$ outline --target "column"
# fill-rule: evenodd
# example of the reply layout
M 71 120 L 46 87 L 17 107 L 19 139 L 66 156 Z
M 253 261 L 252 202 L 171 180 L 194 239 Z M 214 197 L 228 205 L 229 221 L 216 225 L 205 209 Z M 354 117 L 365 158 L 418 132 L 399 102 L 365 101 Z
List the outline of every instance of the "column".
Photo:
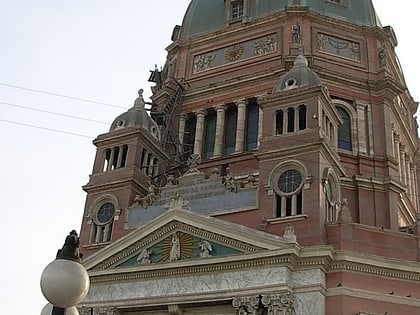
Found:
M 292 198 L 292 202 L 291 213 L 292 216 L 296 216 L 297 212 L 297 195 L 295 194 L 290 198 Z
M 187 115 L 188 114 L 182 113 L 181 112 L 179 120 L 178 137 L 179 143 L 180 149 L 179 147 L 179 152 L 183 152 L 183 148 L 185 132 L 185 127 Z
M 263 134 L 263 111 L 261 107 L 259 107 L 259 112 L 258 127 L 258 142 L 257 146 L 259 147 L 260 146 L 260 142 L 259 140 L 262 138 Z
M 123 155 L 123 146 L 120 146 L 118 149 L 118 156 L 117 161 L 116 168 L 120 168 L 121 166 L 122 159 Z
M 401 145 L 400 148 L 400 156 L 399 161 L 400 177 L 401 183 L 404 184 L 405 182 L 405 152 L 402 150 L 404 150 Z
M 112 170 L 114 157 L 115 153 L 115 148 L 113 148 L 112 147 L 111 152 L 108 165 L 107 170 L 108 171 Z
M 300 131 L 299 130 L 299 107 L 295 107 L 294 110 L 294 132 Z
M 286 134 L 288 129 L 288 109 L 284 109 L 283 112 L 283 134 Z
M 214 157 L 217 157 L 222 156 L 223 144 L 224 140 L 225 118 L 225 116 L 226 106 L 222 105 L 220 105 L 215 108 L 217 117 L 216 118 L 216 130 L 215 134 L 214 153 Z
M 281 196 L 281 217 L 286 217 L 287 213 L 287 198 L 285 196 Z
M 236 102 L 237 108 L 237 123 L 236 136 L 235 149 L 235 153 L 239 153 L 244 151 L 245 132 L 246 112 L 246 108 L 247 104 L 246 100 L 241 100 Z
M 198 154 L 200 157 L 202 154 L 202 148 L 204 132 L 204 127 L 206 111 L 204 110 L 200 110 L 196 112 L 195 111 L 196 119 L 196 130 L 195 135 L 194 148 L 193 152 L 194 154 Z

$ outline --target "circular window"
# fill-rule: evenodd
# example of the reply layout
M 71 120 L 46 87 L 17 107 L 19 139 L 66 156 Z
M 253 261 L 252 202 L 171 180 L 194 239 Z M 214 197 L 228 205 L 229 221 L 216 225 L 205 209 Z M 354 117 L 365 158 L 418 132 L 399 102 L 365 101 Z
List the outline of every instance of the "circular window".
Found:
M 300 188 L 302 183 L 302 178 L 301 173 L 294 169 L 291 169 L 286 171 L 281 174 L 278 180 L 278 187 L 281 192 L 287 194 L 293 193 L 294 192 Z
M 102 204 L 100 208 L 97 211 L 96 218 L 97 216 L 97 221 L 102 224 L 108 223 L 113 217 L 115 212 L 115 208 L 114 204 L 110 202 L 105 202 L 107 203 Z
M 125 125 L 125 121 L 123 120 L 119 120 L 117 123 L 117 127 L 123 127 Z
M 291 78 L 287 80 L 286 83 L 286 88 L 288 88 L 295 87 L 297 83 L 295 79 L 293 78 Z

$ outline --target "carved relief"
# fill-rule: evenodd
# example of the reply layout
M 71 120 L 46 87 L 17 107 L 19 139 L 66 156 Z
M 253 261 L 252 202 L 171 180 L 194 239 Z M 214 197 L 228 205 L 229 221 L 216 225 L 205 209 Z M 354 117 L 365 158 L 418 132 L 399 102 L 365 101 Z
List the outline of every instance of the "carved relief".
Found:
M 226 49 L 225 55 L 225 59 L 230 62 L 236 61 L 241 58 L 244 52 L 244 47 L 241 45 L 234 45 Z
M 284 293 L 282 294 L 273 294 L 256 296 L 246 297 L 238 297 L 233 299 L 232 304 L 236 311 L 236 315 L 261 315 L 265 314 L 276 315 L 296 315 L 296 297 L 290 293 Z
M 271 34 L 238 43 L 234 43 L 234 44 L 194 56 L 192 68 L 192 73 L 195 74 L 229 64 L 237 61 L 241 61 L 271 53 L 277 52 L 277 34 Z
M 330 53 L 343 57 L 359 61 L 360 59 L 360 44 L 356 42 L 346 40 L 329 35 L 318 33 L 317 38 L 318 51 Z
M 216 55 L 214 54 L 204 54 L 197 56 L 194 58 L 193 73 L 196 73 L 204 71 L 209 69 L 212 68 L 212 61 L 215 59 Z
M 255 41 L 254 45 L 255 51 L 254 50 L 254 55 L 263 55 L 268 53 L 273 52 L 276 50 L 275 45 L 275 41 L 273 37 L 272 36 L 268 36 L 266 37 Z

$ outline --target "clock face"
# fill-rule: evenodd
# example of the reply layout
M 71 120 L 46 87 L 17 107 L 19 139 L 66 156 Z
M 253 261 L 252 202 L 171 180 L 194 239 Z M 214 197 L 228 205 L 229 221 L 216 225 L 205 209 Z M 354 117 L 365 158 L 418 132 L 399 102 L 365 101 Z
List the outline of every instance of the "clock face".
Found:
M 279 178 L 278 181 L 278 187 L 281 192 L 287 194 L 291 193 L 295 191 L 301 186 L 302 182 L 302 177 L 300 173 L 296 170 L 291 169 L 293 170 L 288 170 L 282 173 Z
M 105 203 L 98 209 L 97 214 L 97 219 L 99 223 L 103 223 L 103 224 L 108 222 L 113 218 L 115 211 L 115 207 L 112 203 L 108 202 L 106 203 Z

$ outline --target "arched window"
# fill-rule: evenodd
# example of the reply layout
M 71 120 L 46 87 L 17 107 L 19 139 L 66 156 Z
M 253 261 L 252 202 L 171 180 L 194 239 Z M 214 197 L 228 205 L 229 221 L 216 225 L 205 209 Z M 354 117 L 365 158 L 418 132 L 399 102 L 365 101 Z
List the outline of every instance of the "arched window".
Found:
M 341 117 L 343 122 L 339 127 L 338 132 L 338 145 L 339 149 L 347 150 L 348 151 L 352 151 L 351 127 L 351 118 L 349 114 L 346 110 L 341 107 L 337 107 L 337 110 Z
M 301 163 L 292 161 L 290 162 L 282 163 L 275 168 L 270 176 L 270 184 L 276 194 L 275 201 L 275 206 L 274 217 L 281 218 L 293 216 L 302 215 L 303 211 L 303 191 L 306 175 L 306 170 Z
M 109 242 L 111 240 L 111 236 L 114 218 L 116 214 L 116 208 L 114 198 L 110 198 L 109 196 L 105 196 L 96 201 L 91 211 L 90 216 L 92 220 L 91 226 L 92 224 L 89 243 L 92 244 L 97 244 Z

